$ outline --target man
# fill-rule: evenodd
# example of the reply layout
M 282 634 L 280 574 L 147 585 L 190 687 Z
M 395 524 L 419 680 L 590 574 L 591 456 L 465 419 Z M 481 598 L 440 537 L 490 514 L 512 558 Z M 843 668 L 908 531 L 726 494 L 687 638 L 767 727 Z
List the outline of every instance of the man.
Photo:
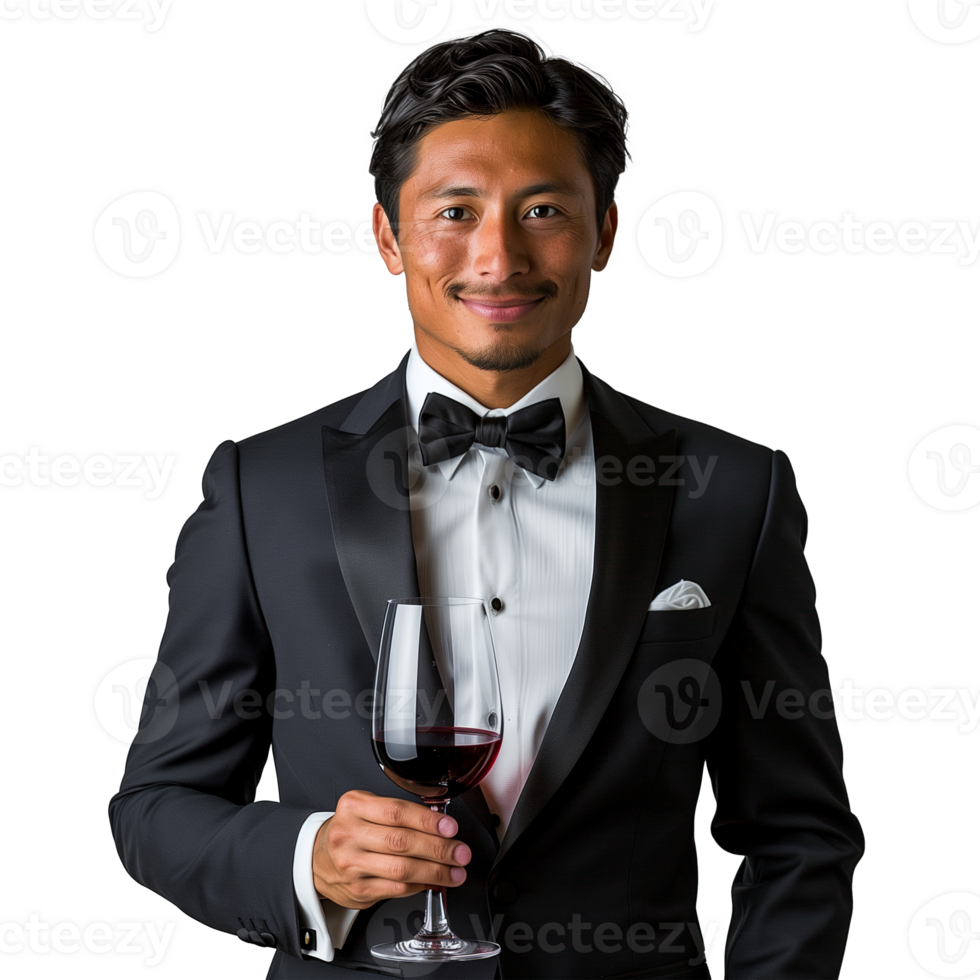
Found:
M 451 923 L 462 937 L 498 939 L 500 958 L 423 970 L 433 977 L 708 977 L 697 915 L 693 818 L 705 763 L 718 801 L 711 832 L 722 847 L 745 857 L 734 884 L 725 973 L 730 978 L 837 977 L 850 918 L 852 871 L 864 848 L 860 826 L 849 810 L 811 580 L 803 554 L 807 522 L 787 456 L 622 395 L 589 373 L 573 353 L 570 334 L 587 304 L 590 276 L 609 261 L 617 226 L 614 186 L 625 165 L 625 108 L 601 81 L 510 31 L 494 30 L 431 48 L 409 66 L 388 93 L 371 164 L 376 178 L 375 235 L 388 271 L 405 275 L 415 343 L 398 367 L 373 387 L 272 431 L 217 447 L 204 475 L 204 502 L 183 528 L 170 574 L 171 610 L 138 735 L 109 813 L 120 856 L 132 875 L 205 923 L 277 950 L 269 977 L 350 977 L 351 970 L 419 976 L 370 956 L 371 944 L 396 938 L 427 885 L 446 885 Z M 386 780 L 371 752 L 371 690 L 386 599 L 414 595 L 481 596 L 492 610 L 505 716 L 502 752 L 486 780 L 438 815 Z M 252 801 L 270 744 L 275 755 L 281 803 Z M 650 350 L 651 384 L 668 369 Z

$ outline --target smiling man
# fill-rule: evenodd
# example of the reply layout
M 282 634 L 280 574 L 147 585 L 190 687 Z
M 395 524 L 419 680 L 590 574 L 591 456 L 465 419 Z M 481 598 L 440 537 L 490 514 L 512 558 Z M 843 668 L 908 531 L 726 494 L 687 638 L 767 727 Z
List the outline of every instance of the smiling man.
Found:
M 405 273 L 418 353 L 427 364 L 489 407 L 507 408 L 565 361 L 571 350 L 571 331 L 582 315 L 588 299 L 591 271 L 602 271 L 611 252 L 617 224 L 617 207 L 611 202 L 596 216 L 596 191 L 573 134 L 537 108 L 516 108 L 485 117 L 471 117 L 439 124 L 418 141 L 415 167 L 400 189 L 396 222 L 401 232 L 396 239 L 382 203 L 374 205 L 374 229 L 383 258 L 392 274 Z
M 276 952 L 269 977 L 351 977 L 361 973 L 500 978 L 709 977 L 698 916 L 693 817 L 706 765 L 715 795 L 714 839 L 744 859 L 732 888 L 733 915 L 725 957 L 728 978 L 836 978 L 851 914 L 851 876 L 864 844 L 843 784 L 841 751 L 804 549 L 807 519 L 786 455 L 623 395 L 590 373 L 574 354 L 570 334 L 585 310 L 591 279 L 609 260 L 618 226 L 613 191 L 625 165 L 626 108 L 602 80 L 510 31 L 494 30 L 426 50 L 393 83 L 374 137 L 375 235 L 389 273 L 404 275 L 415 341 L 395 369 L 373 386 L 292 423 L 216 450 L 204 474 L 204 501 L 182 530 L 170 574 L 171 610 L 140 724 L 110 816 L 119 853 L 130 874 L 201 921 Z M 438 815 L 386 779 L 371 750 L 371 698 L 386 598 L 430 595 L 482 596 L 491 612 L 505 722 L 501 751 L 487 778 Z M 453 927 L 463 937 L 497 939 L 498 958 L 413 969 L 371 957 L 372 944 L 409 937 L 427 885 L 445 886 Z M 271 745 L 275 753 L 280 802 L 254 802 L 255 788 Z M 651 389 L 669 366 L 651 361 Z M 624 357 L 643 356 L 623 340 Z

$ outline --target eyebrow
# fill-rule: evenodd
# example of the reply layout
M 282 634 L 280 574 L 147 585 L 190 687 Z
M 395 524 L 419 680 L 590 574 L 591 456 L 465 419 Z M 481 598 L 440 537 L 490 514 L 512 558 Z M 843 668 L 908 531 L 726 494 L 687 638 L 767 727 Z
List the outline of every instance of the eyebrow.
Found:
M 419 200 L 425 200 L 452 197 L 473 197 L 480 198 L 484 196 L 482 191 L 478 188 L 468 186 L 448 185 L 440 185 L 424 192 L 419 195 Z M 554 193 L 572 195 L 577 193 L 576 189 L 567 183 L 559 181 L 544 181 L 524 187 L 517 192 L 517 196 L 524 197 L 545 193 Z

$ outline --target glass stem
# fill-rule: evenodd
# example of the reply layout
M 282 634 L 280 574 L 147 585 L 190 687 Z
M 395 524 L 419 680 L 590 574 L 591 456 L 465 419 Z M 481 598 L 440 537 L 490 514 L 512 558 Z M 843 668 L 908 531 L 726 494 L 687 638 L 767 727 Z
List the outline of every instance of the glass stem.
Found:
M 449 926 L 446 911 L 446 886 L 437 886 L 428 889 L 426 897 L 424 922 L 420 931 L 415 938 L 423 940 L 427 938 L 443 938 L 454 937 L 452 931 Z M 433 804 L 429 804 L 431 810 L 445 814 L 448 800 L 443 800 Z

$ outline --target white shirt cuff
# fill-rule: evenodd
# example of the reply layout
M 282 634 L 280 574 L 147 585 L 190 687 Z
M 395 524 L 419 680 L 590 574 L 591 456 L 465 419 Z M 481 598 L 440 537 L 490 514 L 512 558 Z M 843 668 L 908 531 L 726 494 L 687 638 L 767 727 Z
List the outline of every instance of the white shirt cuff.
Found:
M 312 864 L 315 839 L 322 824 L 334 813 L 330 811 L 319 811 L 310 814 L 301 827 L 294 850 L 293 871 L 293 883 L 296 900 L 299 907 L 299 923 L 302 943 L 302 933 L 307 930 L 316 930 L 317 940 L 316 949 L 303 952 L 304 957 L 313 958 L 328 962 L 333 960 L 335 948 L 342 946 L 358 913 L 358 909 L 347 908 L 319 895 L 314 885 Z

